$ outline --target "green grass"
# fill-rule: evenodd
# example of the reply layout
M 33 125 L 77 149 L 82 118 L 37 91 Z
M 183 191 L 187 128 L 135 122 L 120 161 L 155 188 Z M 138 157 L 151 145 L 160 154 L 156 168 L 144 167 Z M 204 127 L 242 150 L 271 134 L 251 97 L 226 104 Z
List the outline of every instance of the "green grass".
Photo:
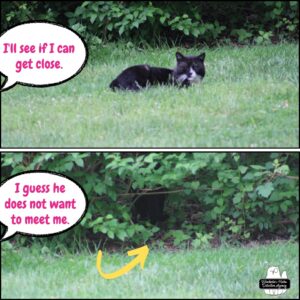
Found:
M 288 277 L 291 281 L 291 287 L 281 298 L 299 298 L 299 246 L 295 243 L 274 243 L 270 245 L 236 248 L 228 248 L 222 247 L 218 249 L 179 251 L 170 252 L 161 250 L 151 250 L 143 271 L 137 267 L 125 275 L 113 280 L 106 280 L 99 276 L 96 267 L 96 254 L 83 254 L 73 255 L 69 254 L 61 257 L 53 255 L 43 255 L 41 250 L 24 248 L 16 253 L 10 252 L 2 256 L 2 298 L 176 298 L 265 298 L 274 299 L 274 296 L 269 296 L 258 288 L 259 280 L 265 278 L 269 266 L 278 266 L 281 272 L 286 271 Z M 104 252 L 102 270 L 107 273 L 115 271 L 128 263 L 129 259 L 125 253 L 111 254 Z
M 199 54 L 199 49 L 180 49 L 164 47 L 160 49 L 128 49 L 122 44 L 109 44 L 92 52 L 87 65 L 78 76 L 64 84 L 46 88 L 35 88 L 18 85 L 12 89 L 2 94 L 2 112 L 1 116 L 2 134 L 2 146 L 7 147 L 294 147 L 298 147 L 299 121 L 299 65 L 299 44 L 283 44 L 264 46 L 248 46 L 241 48 L 228 46 L 211 49 L 200 49 L 206 52 L 206 76 L 202 84 L 188 89 L 180 89 L 172 87 L 153 87 L 137 93 L 131 92 L 112 92 L 108 87 L 109 83 L 125 68 L 131 65 L 147 63 L 152 65 L 168 67 L 175 67 L 175 51 L 180 50 L 186 54 Z

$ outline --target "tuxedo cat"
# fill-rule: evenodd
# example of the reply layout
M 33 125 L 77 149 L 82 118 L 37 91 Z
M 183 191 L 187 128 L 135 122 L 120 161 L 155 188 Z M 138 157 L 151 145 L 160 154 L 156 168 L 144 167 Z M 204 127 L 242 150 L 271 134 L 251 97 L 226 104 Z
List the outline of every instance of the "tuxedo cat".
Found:
M 202 81 L 205 75 L 205 67 L 204 65 L 205 53 L 203 53 L 198 56 L 185 56 L 178 52 L 176 53 L 177 65 L 176 67 L 173 71 L 173 76 L 174 80 L 177 85 L 182 86 L 188 87 L 189 86 L 193 83 L 198 83 Z
M 204 65 L 205 53 L 203 53 L 198 56 L 185 56 L 178 52 L 176 54 L 177 65 L 176 65 L 175 69 L 152 67 L 148 65 L 138 65 L 127 68 L 115 79 L 110 84 L 110 88 L 115 91 L 116 89 L 127 90 L 132 90 L 136 91 L 151 85 L 160 85 L 171 84 L 183 87 L 187 87 L 194 83 L 199 82 L 205 77 L 205 67 Z
M 149 220 L 153 224 L 157 224 L 160 222 L 165 221 L 168 217 L 168 215 L 164 213 L 164 206 L 167 195 L 165 194 L 150 194 L 144 193 L 146 194 L 135 196 L 133 199 L 134 204 L 132 212 L 133 212 L 133 220 L 135 223 L 141 220 Z M 155 191 L 157 192 L 163 192 L 166 190 L 162 188 Z

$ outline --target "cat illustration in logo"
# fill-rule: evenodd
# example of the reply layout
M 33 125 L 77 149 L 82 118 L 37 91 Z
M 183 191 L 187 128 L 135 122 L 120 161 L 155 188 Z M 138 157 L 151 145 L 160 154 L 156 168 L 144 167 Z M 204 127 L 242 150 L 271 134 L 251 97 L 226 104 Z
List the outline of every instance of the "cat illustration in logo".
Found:
M 280 272 L 278 267 L 273 267 L 273 266 L 269 268 L 267 272 L 267 279 L 287 279 L 287 275 L 285 270 L 280 276 Z M 269 295 L 276 295 L 274 296 L 280 295 L 286 292 L 286 289 L 264 289 L 265 293 Z

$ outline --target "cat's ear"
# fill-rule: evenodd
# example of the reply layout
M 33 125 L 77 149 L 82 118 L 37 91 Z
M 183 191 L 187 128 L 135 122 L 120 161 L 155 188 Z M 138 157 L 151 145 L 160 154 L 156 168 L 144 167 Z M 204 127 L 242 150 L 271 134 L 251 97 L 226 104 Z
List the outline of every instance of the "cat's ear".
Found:
M 180 61 L 184 59 L 184 54 L 183 56 L 180 52 L 176 52 L 176 57 L 177 61 Z
M 204 61 L 205 57 L 205 52 L 204 52 L 202 53 L 197 57 L 202 61 Z

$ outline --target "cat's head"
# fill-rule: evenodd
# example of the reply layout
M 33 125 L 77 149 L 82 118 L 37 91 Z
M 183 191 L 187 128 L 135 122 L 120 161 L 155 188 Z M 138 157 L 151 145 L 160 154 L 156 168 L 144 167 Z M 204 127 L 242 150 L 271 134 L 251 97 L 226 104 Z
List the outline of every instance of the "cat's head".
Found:
M 174 80 L 175 79 L 177 83 L 182 84 L 191 85 L 189 84 L 199 82 L 204 78 L 205 74 L 205 67 L 204 65 L 205 53 L 201 53 L 200 55 L 196 56 L 185 56 L 178 52 L 176 52 L 177 65 L 173 72 L 174 76 Z

